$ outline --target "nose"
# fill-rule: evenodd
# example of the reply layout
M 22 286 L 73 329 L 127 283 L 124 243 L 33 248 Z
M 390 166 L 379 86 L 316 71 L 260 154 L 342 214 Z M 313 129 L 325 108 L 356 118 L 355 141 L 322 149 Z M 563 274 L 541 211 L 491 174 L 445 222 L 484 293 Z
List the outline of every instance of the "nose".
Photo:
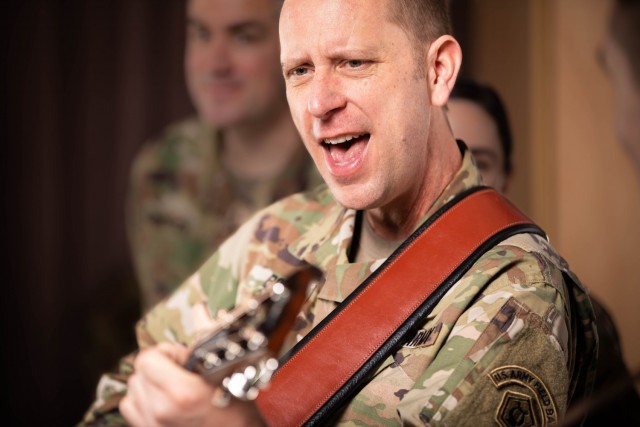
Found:
M 316 70 L 315 74 L 311 83 L 311 90 L 309 96 L 307 109 L 310 114 L 320 119 L 325 120 L 329 118 L 334 114 L 345 106 L 345 97 L 342 92 L 338 79 L 330 74 L 328 71 Z
M 209 71 L 215 75 L 222 75 L 228 73 L 231 67 L 231 54 L 229 44 L 230 43 L 223 38 L 219 37 L 210 42 L 209 48 L 207 50 L 207 60 Z

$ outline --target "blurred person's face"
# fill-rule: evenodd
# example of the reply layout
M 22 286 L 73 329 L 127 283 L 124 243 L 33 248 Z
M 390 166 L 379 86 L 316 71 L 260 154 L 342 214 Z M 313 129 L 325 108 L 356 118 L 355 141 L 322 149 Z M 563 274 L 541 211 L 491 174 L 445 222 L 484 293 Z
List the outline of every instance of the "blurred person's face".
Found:
M 615 128 L 617 136 L 621 144 L 632 157 L 638 174 L 640 175 L 640 85 L 634 78 L 629 61 L 625 52 L 614 38 L 609 33 L 605 39 L 601 52 L 601 58 L 603 66 L 610 79 L 613 89 L 614 100 Z
M 478 104 L 470 100 L 457 98 L 448 100 L 448 117 L 455 137 L 464 141 L 471 151 L 485 184 L 494 188 L 499 191 L 505 192 L 509 178 L 504 168 L 505 160 L 497 125 L 490 115 Z
M 357 209 L 369 209 L 387 206 L 409 199 L 419 192 L 426 176 L 428 140 L 430 117 L 430 92 L 424 64 L 417 64 L 414 44 L 399 26 L 390 22 L 387 2 L 380 4 L 364 0 L 285 0 L 280 24 L 281 58 L 288 99 L 294 122 L 319 170 L 338 201 L 345 206 Z
M 201 119 L 210 125 L 221 128 L 267 121 L 286 106 L 283 83 L 279 65 L 278 18 L 277 2 L 273 0 L 189 0 L 187 4 L 187 30 L 185 60 L 186 79 L 189 93 Z

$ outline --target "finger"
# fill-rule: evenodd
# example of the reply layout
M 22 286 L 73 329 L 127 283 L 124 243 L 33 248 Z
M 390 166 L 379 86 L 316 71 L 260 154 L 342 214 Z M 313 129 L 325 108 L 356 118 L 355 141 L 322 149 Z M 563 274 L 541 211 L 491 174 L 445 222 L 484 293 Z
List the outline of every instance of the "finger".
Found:
M 140 422 L 140 426 L 149 427 L 160 425 L 164 425 L 160 421 L 164 419 L 170 420 L 178 409 L 171 397 L 166 390 L 157 387 L 146 378 L 143 374 L 137 372 L 129 378 L 128 384 L 127 403 L 131 408 L 132 416 L 136 422 Z
M 136 373 L 141 384 L 132 384 L 136 397 L 148 411 L 154 413 L 154 417 L 158 414 L 171 413 L 175 410 L 190 410 L 206 401 L 209 404 L 214 389 L 200 376 L 188 371 L 164 353 L 169 352 L 172 356 L 177 354 L 173 351 L 182 352 L 180 349 L 176 350 L 166 346 L 162 348 L 155 347 L 146 350 L 139 355 L 136 361 Z
M 121 414 L 128 423 L 135 427 L 141 427 L 149 425 L 145 420 L 145 418 L 140 410 L 136 405 L 136 401 L 132 394 L 129 391 L 120 402 L 119 405 L 119 410 Z
M 157 345 L 156 349 L 175 362 L 183 366 L 187 360 L 189 355 L 189 351 L 187 347 L 178 344 L 172 343 L 164 342 Z
M 176 362 L 175 358 L 180 358 L 179 350 L 165 346 L 160 347 L 155 347 L 145 350 L 138 355 L 135 362 L 135 371 L 143 375 L 148 382 L 159 388 L 165 388 L 177 379 L 181 381 L 186 381 L 195 385 L 194 380 L 200 378 L 182 367 L 182 365 Z

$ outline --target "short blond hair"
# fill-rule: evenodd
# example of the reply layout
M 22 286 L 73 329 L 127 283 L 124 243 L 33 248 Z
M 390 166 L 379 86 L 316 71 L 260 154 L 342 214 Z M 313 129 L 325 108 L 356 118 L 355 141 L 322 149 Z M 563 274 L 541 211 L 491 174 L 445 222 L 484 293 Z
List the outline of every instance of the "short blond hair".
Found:
M 423 46 L 445 34 L 451 34 L 452 30 L 448 5 L 447 0 L 386 0 L 389 2 L 390 14 L 390 21 L 398 25 L 412 37 L 416 43 Z

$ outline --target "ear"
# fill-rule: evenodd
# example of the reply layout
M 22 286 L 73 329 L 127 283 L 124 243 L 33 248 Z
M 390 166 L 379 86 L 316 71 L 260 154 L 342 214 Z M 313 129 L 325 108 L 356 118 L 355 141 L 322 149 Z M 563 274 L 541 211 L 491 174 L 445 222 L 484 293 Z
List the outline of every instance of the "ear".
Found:
M 427 64 L 427 74 L 431 105 L 441 107 L 445 106 L 456 80 L 461 65 L 462 57 L 461 49 L 457 41 L 451 35 L 443 35 L 430 44 L 426 58 Z

